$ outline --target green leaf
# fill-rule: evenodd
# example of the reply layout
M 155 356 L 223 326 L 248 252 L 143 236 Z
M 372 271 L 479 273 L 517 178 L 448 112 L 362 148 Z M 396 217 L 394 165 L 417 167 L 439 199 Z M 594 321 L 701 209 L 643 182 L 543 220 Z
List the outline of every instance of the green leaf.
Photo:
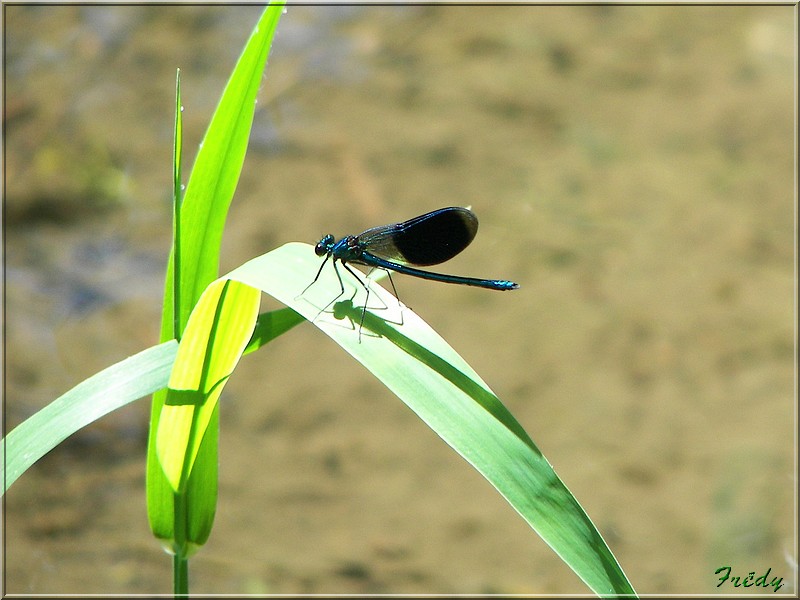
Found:
M 182 329 L 178 317 L 181 305 L 181 288 L 179 275 L 182 271 L 181 234 L 182 176 L 182 132 L 183 128 L 180 77 L 180 68 L 176 75 L 176 96 L 173 159 L 173 213 L 172 282 L 173 286 L 172 293 L 172 336 L 163 335 L 162 339 L 172 338 L 179 339 Z
M 175 339 L 150 348 L 111 366 L 82 382 L 12 430 L 5 439 L 0 440 L 0 474 L 4 483 L 3 493 L 31 466 L 65 439 L 79 430 L 115 410 L 166 387 L 178 347 Z M 252 352 L 306 320 L 288 307 L 260 314 L 250 341 L 244 353 Z
M 332 265 L 323 270 L 318 281 L 306 290 L 320 266 L 320 260 L 308 244 L 291 243 L 252 260 L 228 274 L 230 278 L 261 289 L 307 318 L 363 365 L 401 399 L 448 444 L 481 473 L 594 592 L 603 596 L 631 595 L 635 593 L 610 550 L 589 518 L 524 430 L 485 383 L 443 339 L 407 307 L 400 308 L 396 299 L 374 282 L 370 283 L 369 309 L 362 313 L 365 291 L 344 269 L 340 269 L 347 290 L 342 296 Z M 358 331 L 363 318 L 363 332 Z
M 246 151 L 253 120 L 257 94 L 262 84 L 263 73 L 276 27 L 283 10 L 284 2 L 275 2 L 266 8 L 254 30 L 224 90 L 199 149 L 180 208 L 179 239 L 181 263 L 180 274 L 180 298 L 179 332 L 185 327 L 188 317 L 198 298 L 208 284 L 217 278 L 222 234 L 229 207 L 238 182 Z M 172 324 L 173 255 L 167 268 L 166 289 L 162 319 L 162 339 L 173 339 Z M 180 144 L 177 143 L 176 161 L 180 158 Z M 179 173 L 179 165 L 175 164 L 173 169 Z M 182 127 L 176 123 L 176 133 Z
M 244 351 L 244 354 L 248 354 L 256 350 L 273 339 L 279 336 L 299 324 L 306 322 L 306 319 L 290 308 L 284 308 L 273 311 L 260 314 L 250 341 Z
M 109 367 L 82 382 L 12 430 L 2 442 L 0 452 L 5 452 L 1 466 L 5 492 L 17 478 L 39 459 L 73 433 L 111 412 L 133 401 L 166 387 L 171 367 L 177 352 L 178 344 L 173 339 L 143 351 Z
M 227 214 L 240 174 L 252 125 L 257 93 L 261 86 L 263 73 L 275 30 L 283 10 L 283 1 L 271 4 L 264 10 L 231 75 L 201 144 L 181 205 L 175 248 L 168 264 L 162 313 L 161 338 L 166 339 L 181 335 L 195 304 L 207 285 L 217 277 L 222 233 Z M 216 508 L 218 411 L 212 411 L 181 495 L 176 493 L 172 482 L 166 478 L 157 454 L 156 442 L 160 416 L 167 393 L 157 393 L 153 397 L 147 464 L 147 492 L 148 516 L 153 533 L 169 551 L 185 557 L 207 540 Z M 176 270 L 176 253 L 181 261 Z M 172 298 L 177 290 L 180 298 Z
M 260 290 L 229 280 L 217 280 L 208 286 L 191 315 L 180 344 L 170 378 L 166 401 L 160 416 L 156 440 L 157 454 L 163 470 L 174 492 L 182 493 L 223 388 L 236 365 L 254 330 L 260 299 Z

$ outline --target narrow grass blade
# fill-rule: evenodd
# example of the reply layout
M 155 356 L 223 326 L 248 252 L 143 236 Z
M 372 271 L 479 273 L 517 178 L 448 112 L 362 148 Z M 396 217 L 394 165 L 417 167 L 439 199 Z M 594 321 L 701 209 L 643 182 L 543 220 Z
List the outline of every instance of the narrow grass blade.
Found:
M 265 8 L 233 71 L 215 111 L 197 155 L 180 209 L 180 235 L 176 240 L 181 267 L 176 270 L 175 255 L 171 254 L 166 276 L 160 339 L 172 339 L 174 328 L 181 335 L 196 302 L 207 285 L 217 277 L 222 233 L 227 214 L 240 174 L 252 124 L 256 101 L 273 36 L 284 7 L 284 2 L 274 2 Z M 148 515 L 152 531 L 168 550 L 185 557 L 208 538 L 214 517 L 218 461 L 217 451 L 218 412 L 213 410 L 182 494 L 177 494 L 165 476 L 156 450 L 156 434 L 166 394 L 158 392 L 153 398 L 147 465 L 147 489 Z M 179 303 L 172 295 L 179 290 Z
M 65 439 L 84 427 L 119 408 L 166 387 L 179 345 L 174 339 L 141 352 L 109 367 L 79 384 L 12 430 L 0 443 L 0 477 L 4 481 L 3 493 L 31 466 Z M 247 354 L 256 350 L 306 320 L 292 309 L 285 308 L 259 314 L 252 337 L 243 353 Z
M 269 4 L 263 13 L 244 49 L 224 90 L 199 149 L 180 205 L 179 244 L 181 262 L 179 272 L 181 298 L 178 319 L 179 334 L 198 298 L 208 284 L 217 278 L 222 234 L 229 207 L 236 189 L 247 147 L 255 110 L 257 93 L 261 87 L 263 74 L 275 30 L 283 10 L 283 1 Z M 173 255 L 167 269 L 166 288 L 162 318 L 162 339 L 173 339 L 172 291 L 173 287 Z
M 318 281 L 304 292 L 319 268 L 320 260 L 308 244 L 291 243 L 252 260 L 227 275 L 231 278 L 259 288 L 306 317 L 364 366 L 402 400 L 447 443 L 484 476 L 528 523 L 595 593 L 604 596 L 633 595 L 634 591 L 607 545 L 582 508 L 520 425 L 485 383 L 451 347 L 414 313 L 407 308 L 399 309 L 397 300 L 375 283 L 370 284 L 369 309 L 362 315 L 363 289 L 343 272 L 347 292 L 337 299 L 340 287 L 332 268 L 324 269 Z M 362 317 L 364 331 L 358 335 Z
M 181 288 L 179 275 L 182 271 L 182 256 L 180 239 L 182 240 L 181 218 L 182 192 L 182 112 L 180 76 L 180 68 L 176 75 L 176 97 L 173 156 L 173 217 L 172 280 L 173 287 L 172 300 L 172 335 L 161 338 L 169 338 L 180 339 L 181 329 L 181 324 L 178 317 L 180 313 L 181 301 L 182 296 L 180 292 Z
M 166 386 L 171 368 L 179 345 L 173 340 L 150 348 L 109 367 L 84 381 L 26 420 L 8 434 L 0 448 L 5 454 L 2 464 L 4 491 L 34 463 L 68 437 L 80 429 L 111 412 L 135 400 L 146 396 Z
M 273 339 L 278 337 L 298 324 L 306 322 L 306 318 L 289 308 L 285 308 L 260 314 L 258 318 L 250 341 L 244 351 L 244 354 L 248 354 L 256 350 Z

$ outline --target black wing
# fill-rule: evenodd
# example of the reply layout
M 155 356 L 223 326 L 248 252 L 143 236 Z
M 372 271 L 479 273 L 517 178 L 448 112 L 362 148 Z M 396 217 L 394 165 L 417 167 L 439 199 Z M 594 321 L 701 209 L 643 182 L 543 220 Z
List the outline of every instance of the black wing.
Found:
M 436 210 L 400 223 L 372 228 L 358 235 L 360 245 L 365 252 L 393 262 L 423 266 L 434 265 L 447 261 L 465 249 L 472 241 L 477 233 L 478 225 L 477 217 L 470 210 L 459 207 L 449 207 Z

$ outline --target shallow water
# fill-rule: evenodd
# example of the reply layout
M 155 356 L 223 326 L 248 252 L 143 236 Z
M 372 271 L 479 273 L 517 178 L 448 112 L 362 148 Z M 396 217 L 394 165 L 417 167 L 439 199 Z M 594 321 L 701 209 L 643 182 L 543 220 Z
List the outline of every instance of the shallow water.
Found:
M 259 100 L 252 141 L 224 237 L 223 272 L 284 242 L 351 233 L 449 205 L 471 205 L 482 225 L 473 246 L 445 266 L 448 273 L 519 280 L 521 291 L 503 294 L 396 277 L 400 295 L 470 362 L 520 421 L 591 516 L 639 593 L 725 593 L 713 571 L 722 566 L 793 579 L 794 512 L 793 167 L 794 33 L 791 7 L 530 6 L 526 7 L 291 7 L 279 26 Z M 260 10 L 256 7 L 7 6 L 6 14 L 6 374 L 4 406 L 8 430 L 84 378 L 157 341 L 161 291 L 170 235 L 171 143 L 175 68 L 182 68 L 186 172 L 226 79 Z M 193 593 L 584 593 L 588 590 L 489 485 L 395 398 L 311 326 L 303 325 L 243 361 L 223 396 L 219 504 L 212 538 L 191 562 Z M 68 439 L 14 484 L 5 500 L 5 581 L 7 593 L 169 593 L 170 562 L 148 530 L 144 497 L 144 469 L 149 401 L 141 400 Z

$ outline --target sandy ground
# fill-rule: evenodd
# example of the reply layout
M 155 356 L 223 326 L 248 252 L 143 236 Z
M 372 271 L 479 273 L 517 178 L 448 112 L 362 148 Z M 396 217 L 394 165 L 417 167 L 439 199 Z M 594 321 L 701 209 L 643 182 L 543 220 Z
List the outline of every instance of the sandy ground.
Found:
M 784 577 L 784 592 L 796 592 L 794 320 L 794 8 L 710 6 L 458 7 L 292 7 L 280 24 L 259 102 L 252 142 L 225 234 L 223 271 L 292 239 L 314 242 L 324 233 L 346 234 L 450 205 L 471 205 L 482 221 L 474 246 L 446 265 L 447 272 L 520 281 L 520 292 L 501 294 L 397 277 L 400 295 L 469 361 L 522 423 L 599 528 L 639 593 L 734 593 L 718 586 L 717 568 Z M 5 394 L 6 431 L 87 376 L 156 342 L 168 239 L 174 69 L 182 67 L 187 169 L 228 74 L 258 14 L 258 8 L 108 6 L 6 7 Z M 313 327 L 305 324 L 244 360 L 222 398 L 219 506 L 211 539 L 190 563 L 194 593 L 585 593 L 589 591 L 488 484 L 401 403 Z M 149 401 L 143 399 L 73 436 L 23 476 L 5 497 L 5 593 L 170 593 L 171 563 L 150 534 L 145 513 L 144 470 Z

